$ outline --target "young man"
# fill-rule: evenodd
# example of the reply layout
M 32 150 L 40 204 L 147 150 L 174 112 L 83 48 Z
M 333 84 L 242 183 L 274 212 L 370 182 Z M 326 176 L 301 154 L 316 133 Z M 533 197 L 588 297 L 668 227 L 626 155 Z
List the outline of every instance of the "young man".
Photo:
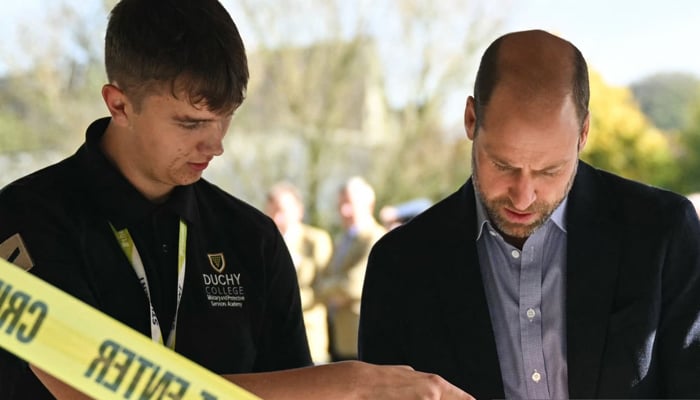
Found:
M 594 168 L 577 159 L 589 135 L 589 89 L 586 62 L 574 45 L 541 30 L 511 33 L 496 40 L 484 53 L 476 79 L 474 97 L 467 98 L 465 124 L 468 138 L 473 141 L 472 176 L 462 188 L 406 224 L 388 233 L 372 250 L 364 287 L 360 331 L 360 357 L 368 362 L 408 364 L 419 370 L 435 372 L 478 398 L 700 398 L 700 225 L 690 202 L 682 196 L 628 180 Z
M 405 367 L 385 368 L 358 362 L 307 368 L 311 361 L 303 325 L 298 288 L 292 260 L 274 223 L 260 212 L 200 178 L 212 158 L 223 153 L 222 142 L 234 112 L 244 98 L 249 73 L 243 44 L 229 13 L 215 0 L 181 0 L 161 1 L 123 0 L 112 10 L 106 34 L 105 59 L 109 82 L 101 92 L 111 117 L 97 120 L 87 129 L 86 142 L 72 157 L 6 186 L 0 194 L 0 243 L 18 248 L 11 260 L 35 275 L 264 398 L 334 398 L 368 396 L 400 398 L 423 393 L 433 397 L 470 398 L 435 375 L 419 373 Z M 83 396 L 59 380 L 3 351 L 0 355 L 0 396 L 4 399 L 77 399 Z

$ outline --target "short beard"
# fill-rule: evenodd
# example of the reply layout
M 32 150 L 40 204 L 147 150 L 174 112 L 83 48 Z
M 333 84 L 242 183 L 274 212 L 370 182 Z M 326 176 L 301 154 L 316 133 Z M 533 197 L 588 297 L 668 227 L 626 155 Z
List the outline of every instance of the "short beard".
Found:
M 506 238 L 512 238 L 523 242 L 530 236 L 549 219 L 551 215 L 563 201 L 571 190 L 577 172 L 578 162 L 576 162 L 574 169 L 563 194 L 553 205 L 545 202 L 536 201 L 523 212 L 530 213 L 536 213 L 540 214 L 539 218 L 527 225 L 518 224 L 514 224 L 506 220 L 498 211 L 505 206 L 512 208 L 512 203 L 506 196 L 493 199 L 487 199 L 481 190 L 474 148 L 472 148 L 472 179 L 475 191 L 481 202 L 486 210 L 489 220 L 493 223 L 498 231 Z

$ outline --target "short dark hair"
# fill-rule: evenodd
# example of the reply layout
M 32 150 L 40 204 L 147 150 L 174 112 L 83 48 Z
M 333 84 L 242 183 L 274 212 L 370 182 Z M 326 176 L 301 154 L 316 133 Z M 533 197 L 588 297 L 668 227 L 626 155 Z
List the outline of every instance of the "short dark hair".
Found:
M 228 12 L 217 0 L 121 0 L 111 11 L 105 38 L 105 63 L 108 80 L 133 98 L 138 109 L 143 98 L 152 91 L 168 85 L 173 95 L 184 92 L 192 104 L 205 104 L 210 111 L 222 113 L 232 111 L 242 103 L 245 97 L 249 75 L 245 48 L 237 28 Z
M 475 82 L 474 90 L 475 108 L 477 127 L 483 122 L 483 114 L 485 106 L 489 103 L 494 90 L 500 78 L 501 70 L 499 61 L 500 47 L 503 39 L 509 35 L 504 35 L 495 40 L 486 50 L 481 59 Z M 575 103 L 577 115 L 582 126 L 584 120 L 588 113 L 590 95 L 589 80 L 587 64 L 582 54 L 578 48 L 568 41 L 572 51 L 573 73 L 571 78 L 573 99 Z

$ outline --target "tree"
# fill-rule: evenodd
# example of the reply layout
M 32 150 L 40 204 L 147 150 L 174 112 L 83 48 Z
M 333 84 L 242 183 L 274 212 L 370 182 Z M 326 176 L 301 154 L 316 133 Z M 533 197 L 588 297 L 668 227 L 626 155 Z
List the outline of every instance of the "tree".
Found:
M 453 180 L 463 181 L 468 174 L 468 155 L 463 144 L 458 144 L 445 126 L 444 109 L 448 101 L 463 103 L 478 51 L 498 26 L 498 18 L 488 13 L 491 3 L 456 1 L 389 0 L 346 2 L 338 0 L 292 1 L 282 4 L 273 0 L 240 1 L 230 7 L 250 50 L 251 80 L 248 99 L 237 115 L 234 126 L 245 135 L 233 135 L 227 148 L 230 169 L 240 171 L 234 180 L 237 189 L 257 194 L 252 202 L 262 202 L 261 195 L 272 180 L 286 178 L 297 182 L 305 193 L 311 223 L 330 225 L 337 184 L 345 177 L 355 174 L 365 175 L 377 188 L 379 204 L 420 196 L 439 197 L 457 185 Z M 245 180 L 239 176 L 254 167 L 256 173 Z
M 602 169 L 606 169 L 632 179 L 659 186 L 670 187 L 677 181 L 678 167 L 674 160 L 670 139 L 651 123 L 638 107 L 629 89 L 622 87 L 614 87 L 607 85 L 598 73 L 592 71 L 590 75 L 591 91 L 591 126 L 588 142 L 582 154 L 583 159 Z
M 632 84 L 631 89 L 642 110 L 653 122 L 659 128 L 668 131 L 678 131 L 686 127 L 691 117 L 691 107 L 700 100 L 700 79 L 694 75 L 681 73 L 659 73 Z
M 690 118 L 685 128 L 680 131 L 678 138 L 679 145 L 678 158 L 679 166 L 682 172 L 678 179 L 674 189 L 681 193 L 687 194 L 700 191 L 700 100 L 691 107 Z
M 0 153 L 46 150 L 58 150 L 65 153 L 73 150 L 82 140 L 85 127 L 94 117 L 104 114 L 99 95 L 99 87 L 104 81 L 101 50 L 101 27 L 106 12 L 99 3 L 90 7 L 60 1 L 47 4 L 45 13 L 32 20 L 19 23 L 17 42 L 27 63 L 16 63 L 8 65 L 9 70 L 0 80 L 0 120 L 4 122 L 0 126 Z M 13 60 L 12 47 L 2 47 L 9 53 L 2 56 L 3 60 Z M 41 24 L 42 30 L 31 29 L 36 24 Z

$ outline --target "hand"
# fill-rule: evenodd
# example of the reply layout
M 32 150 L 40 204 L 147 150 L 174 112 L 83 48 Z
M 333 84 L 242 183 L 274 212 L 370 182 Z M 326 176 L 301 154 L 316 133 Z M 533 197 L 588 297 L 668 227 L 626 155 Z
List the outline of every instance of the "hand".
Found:
M 344 361 L 313 367 L 263 373 L 230 375 L 225 376 L 235 383 L 267 400 L 274 400 L 278 399 L 291 400 L 301 399 L 308 400 L 322 399 L 349 400 L 473 400 L 474 398 L 435 374 L 418 372 L 407 366 L 381 366 L 358 361 Z
M 405 400 L 409 399 L 432 400 L 474 400 L 472 396 L 464 392 L 441 377 L 435 374 L 419 372 L 408 366 L 382 366 L 360 362 L 343 362 L 335 364 L 340 368 L 346 368 L 350 370 L 347 376 L 353 376 L 353 389 L 361 391 L 356 398 L 365 399 L 397 399 Z

